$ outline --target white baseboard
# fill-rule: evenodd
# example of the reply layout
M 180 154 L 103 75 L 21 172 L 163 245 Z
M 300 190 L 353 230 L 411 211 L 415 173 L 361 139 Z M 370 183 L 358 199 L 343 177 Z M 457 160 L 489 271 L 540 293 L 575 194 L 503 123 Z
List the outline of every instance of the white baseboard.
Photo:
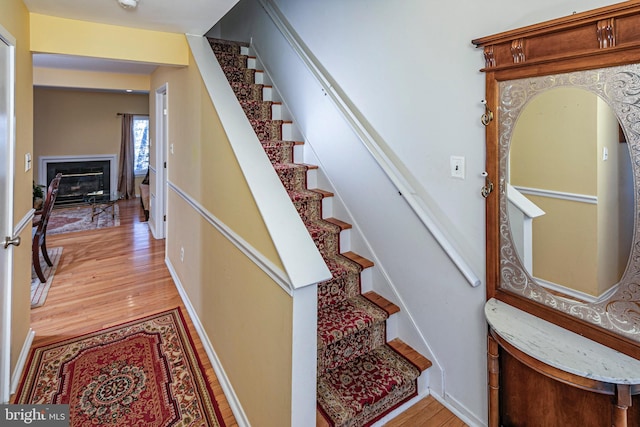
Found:
M 190 301 L 186 292 L 169 258 L 165 258 L 165 262 L 173 279 L 173 280 L 195 328 L 215 372 L 224 394 L 229 404 L 239 427 L 249 427 L 251 426 L 239 400 L 205 331 L 193 306 Z
M 21 378 L 23 370 L 26 364 L 31 346 L 33 342 L 35 335 L 35 331 L 30 328 L 18 358 L 11 380 L 11 386 L 10 390 L 11 395 L 15 394 Z
M 459 401 L 447 393 L 445 398 L 433 392 L 430 394 L 443 405 L 453 413 L 466 424 L 471 427 L 482 427 L 487 425 L 486 421 L 480 420 Z

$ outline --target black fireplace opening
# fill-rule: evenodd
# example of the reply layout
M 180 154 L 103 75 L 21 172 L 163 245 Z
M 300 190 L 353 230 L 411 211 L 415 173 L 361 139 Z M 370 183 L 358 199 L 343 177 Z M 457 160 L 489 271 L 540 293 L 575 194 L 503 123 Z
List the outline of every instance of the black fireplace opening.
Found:
M 96 161 L 79 161 L 51 162 L 47 163 L 47 184 L 59 173 L 63 173 L 61 179 L 55 205 L 62 205 L 78 203 L 84 202 L 88 193 L 97 193 L 106 195 L 110 194 L 110 160 L 98 160 Z

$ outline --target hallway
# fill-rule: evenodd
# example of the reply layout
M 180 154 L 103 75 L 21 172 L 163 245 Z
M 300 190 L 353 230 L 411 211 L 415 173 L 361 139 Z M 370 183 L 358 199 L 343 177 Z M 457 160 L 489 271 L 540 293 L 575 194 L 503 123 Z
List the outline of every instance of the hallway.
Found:
M 63 253 L 45 304 L 31 311 L 31 327 L 37 333 L 32 346 L 38 346 L 72 337 L 115 325 L 179 306 L 188 321 L 190 332 L 227 427 L 233 427 L 237 424 L 206 354 L 164 262 L 164 240 L 155 240 L 144 221 L 139 199 L 119 201 L 120 217 L 120 226 L 101 230 L 52 235 L 47 236 L 47 246 L 51 248 L 63 246 Z

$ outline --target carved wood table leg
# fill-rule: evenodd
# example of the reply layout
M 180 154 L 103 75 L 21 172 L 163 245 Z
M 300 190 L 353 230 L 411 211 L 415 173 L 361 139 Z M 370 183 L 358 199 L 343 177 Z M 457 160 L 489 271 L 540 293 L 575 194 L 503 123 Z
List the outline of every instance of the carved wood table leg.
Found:
M 616 393 L 614 397 L 614 402 L 612 410 L 612 427 L 627 427 L 627 409 L 632 405 L 632 401 L 630 385 L 626 385 L 618 384 L 616 387 Z
M 499 399 L 499 359 L 498 344 L 496 340 L 489 335 L 488 338 L 488 376 L 489 398 L 489 427 L 500 427 Z

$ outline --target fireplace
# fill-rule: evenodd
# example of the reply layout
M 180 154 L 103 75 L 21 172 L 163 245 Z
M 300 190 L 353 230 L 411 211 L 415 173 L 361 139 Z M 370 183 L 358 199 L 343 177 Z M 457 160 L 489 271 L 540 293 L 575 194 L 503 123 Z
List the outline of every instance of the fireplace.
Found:
M 71 204 L 83 202 L 88 193 L 100 193 L 108 197 L 112 194 L 116 194 L 117 187 L 116 164 L 116 155 L 106 156 L 76 157 L 40 157 L 40 184 L 47 185 L 57 173 L 63 173 L 55 205 Z

